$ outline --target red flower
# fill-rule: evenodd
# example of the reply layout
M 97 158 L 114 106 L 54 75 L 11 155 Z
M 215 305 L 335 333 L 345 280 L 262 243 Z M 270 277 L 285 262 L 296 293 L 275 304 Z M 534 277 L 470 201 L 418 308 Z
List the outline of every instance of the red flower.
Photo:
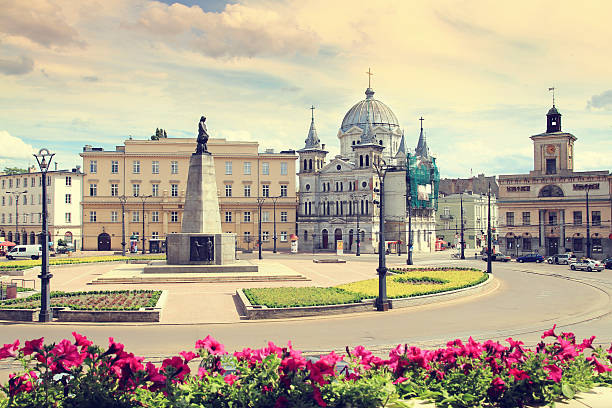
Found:
M 585 348 L 593 348 L 592 345 L 593 342 L 596 337 L 594 336 L 592 336 L 588 339 L 583 339 L 583 343 L 582 341 L 581 347 L 584 351 Z
M 398 378 L 394 381 L 393 382 L 394 385 L 399 384 L 408 380 L 408 379 L 404 377 L 400 377 Z
M 72 334 L 75 339 L 75 345 L 82 348 L 82 350 L 87 348 L 88 347 L 94 343 L 86 338 L 88 337 L 79 334 L 75 332 L 72 332 Z
M 556 324 L 555 324 L 552 329 L 546 331 L 542 334 L 541 338 L 543 339 L 550 336 L 551 337 L 556 337 L 558 336 L 554 333 L 555 327 L 556 329 Z
M 162 363 L 161 371 L 169 372 L 165 369 L 168 367 L 173 367 L 174 371 L 170 374 L 175 382 L 175 380 L 182 381 L 184 377 L 190 373 L 190 367 L 183 363 L 183 359 L 177 356 L 170 359 L 165 359 Z
M 28 341 L 25 342 L 25 346 L 19 351 L 22 351 L 24 355 L 30 355 L 41 350 L 43 344 L 44 338 L 45 337 L 41 337 L 41 338 Z
M 4 344 L 4 345 L 0 350 L 0 360 L 5 359 L 9 357 L 15 357 L 19 344 L 19 340 L 16 340 L 14 343 L 10 344 Z
M 559 367 L 555 365 L 549 365 L 544 367 L 544 370 L 548 372 L 548 376 L 547 378 L 554 381 L 554 382 L 558 382 L 561 380 L 562 376 L 562 369 Z
M 527 379 L 531 378 L 530 377 L 526 371 L 517 369 L 518 368 L 512 368 L 509 370 L 509 374 L 513 376 L 515 380 L 515 381 L 519 381 Z
M 183 351 L 179 353 L 184 359 L 185 361 L 185 363 L 187 363 L 192 360 L 197 356 L 196 354 L 190 351 Z
M 588 357 L 587 360 L 591 362 L 594 366 L 596 371 L 600 374 L 606 372 L 611 372 L 612 368 L 606 365 L 601 363 L 594 357 Z
M 227 354 L 223 345 L 209 335 L 205 339 L 201 340 L 197 340 L 195 345 L 196 349 L 205 349 L 211 354 L 216 355 L 220 355 Z
M 493 399 L 495 400 L 499 398 L 505 391 L 506 389 L 506 385 L 504 381 L 500 377 L 496 377 L 492 380 L 490 388 L 487 391 L 488 395 Z
M 238 378 L 237 376 L 232 374 L 229 374 L 224 377 L 225 384 L 226 383 L 231 386 L 235 383 Z
M 57 360 L 60 365 L 59 369 L 60 368 L 67 369 L 71 367 L 80 365 L 83 361 L 84 357 L 78 351 L 77 347 L 68 340 L 64 338 L 60 343 L 55 346 L 51 352 L 51 353 L 55 355 Z
M 109 348 L 106 352 L 105 354 L 116 354 L 120 352 L 123 352 L 124 346 L 123 344 L 115 342 L 113 337 L 109 337 Z
M 30 373 L 23 374 L 22 376 L 17 376 L 14 374 L 9 374 L 9 396 L 14 396 L 20 393 L 24 392 L 28 393 L 32 391 L 34 387 L 33 386 L 32 380 L 37 380 L 38 377 L 34 371 L 30 371 Z
M 322 407 L 326 407 L 327 405 L 323 399 L 322 400 L 321 392 L 319 388 L 315 386 L 313 386 L 313 397 L 318 404 L 318 405 Z
M 146 365 L 146 369 L 147 375 L 146 380 L 153 382 L 153 385 L 149 388 L 153 391 L 164 387 L 165 385 L 166 378 L 163 374 L 159 373 L 158 368 L 153 364 L 147 361 Z

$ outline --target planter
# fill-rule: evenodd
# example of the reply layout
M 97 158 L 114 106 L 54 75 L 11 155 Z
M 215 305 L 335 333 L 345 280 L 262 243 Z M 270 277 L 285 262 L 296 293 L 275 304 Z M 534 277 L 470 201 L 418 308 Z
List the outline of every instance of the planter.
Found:
M 39 311 L 31 309 L 0 309 L 0 320 L 17 321 L 34 321 L 38 320 L 38 315 Z

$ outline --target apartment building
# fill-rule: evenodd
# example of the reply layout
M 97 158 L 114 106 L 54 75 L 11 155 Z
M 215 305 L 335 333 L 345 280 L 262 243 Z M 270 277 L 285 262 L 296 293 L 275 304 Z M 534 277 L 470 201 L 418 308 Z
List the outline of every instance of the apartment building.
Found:
M 127 140 L 112 151 L 86 145 L 81 153 L 84 169 L 83 226 L 83 248 L 89 250 L 121 250 L 124 229 L 127 249 L 142 251 L 143 241 L 147 252 L 163 251 L 165 238 L 168 234 L 180 232 L 190 155 L 196 150 L 195 138 L 161 138 L 157 140 Z M 237 234 L 237 248 L 251 250 L 256 246 L 260 218 L 258 199 L 261 203 L 262 240 L 264 249 L 272 249 L 274 241 L 275 224 L 278 250 L 290 249 L 289 235 L 295 233 L 296 211 L 295 165 L 297 156 L 293 150 L 276 153 L 271 149 L 260 153 L 258 142 L 242 142 L 211 138 L 208 142 L 208 149 L 214 156 L 222 231 Z
M 33 166 L 26 173 L 16 174 L 0 174 L 0 238 L 19 244 L 34 244 L 40 241 L 40 235 L 42 228 L 42 174 Z M 56 245 L 60 239 L 68 243 L 72 243 L 76 249 L 80 249 L 82 240 L 81 213 L 82 180 L 83 174 L 79 165 L 70 170 L 50 170 L 47 174 L 47 207 L 49 239 Z

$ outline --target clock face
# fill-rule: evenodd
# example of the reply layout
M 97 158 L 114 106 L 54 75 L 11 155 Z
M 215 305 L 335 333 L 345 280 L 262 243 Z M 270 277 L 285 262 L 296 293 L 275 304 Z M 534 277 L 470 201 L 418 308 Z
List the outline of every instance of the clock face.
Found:
M 553 145 L 547 145 L 546 148 L 546 152 L 549 154 L 554 154 L 556 150 L 555 146 Z

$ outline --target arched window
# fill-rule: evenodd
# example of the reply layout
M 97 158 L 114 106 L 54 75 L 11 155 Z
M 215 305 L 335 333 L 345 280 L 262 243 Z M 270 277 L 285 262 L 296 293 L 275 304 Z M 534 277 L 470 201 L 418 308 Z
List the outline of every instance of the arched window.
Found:
M 360 155 L 359 162 L 360 167 L 363 167 L 363 155 Z
M 309 159 L 309 170 L 312 170 L 312 159 Z
M 337 200 L 335 203 L 336 211 L 336 213 L 334 214 L 338 215 L 340 214 L 339 209 L 339 203 Z
M 369 212 L 369 202 L 367 199 L 365 202 L 365 214 L 367 215 Z
M 361 200 L 360 203 L 361 206 L 360 211 L 361 215 L 365 214 L 364 213 L 364 200 Z
M 339 191 L 339 186 L 337 181 L 335 184 L 335 188 L 336 190 L 334 191 Z
M 304 159 L 303 170 L 306 171 L 307 169 L 307 159 Z
M 303 214 L 306 215 L 307 215 L 307 207 L 308 203 L 306 202 L 304 202 L 304 210 Z
M 313 203 L 309 202 L 308 203 L 308 214 L 311 215 L 311 206 L 312 208 L 311 204 Z
M 370 160 L 369 159 L 369 155 L 366 155 L 365 158 L 365 166 L 368 167 L 369 167 L 370 163 L 369 165 Z
M 563 191 L 562 190 L 559 186 L 553 185 L 547 185 L 540 190 L 538 197 L 563 197 L 564 195 Z

